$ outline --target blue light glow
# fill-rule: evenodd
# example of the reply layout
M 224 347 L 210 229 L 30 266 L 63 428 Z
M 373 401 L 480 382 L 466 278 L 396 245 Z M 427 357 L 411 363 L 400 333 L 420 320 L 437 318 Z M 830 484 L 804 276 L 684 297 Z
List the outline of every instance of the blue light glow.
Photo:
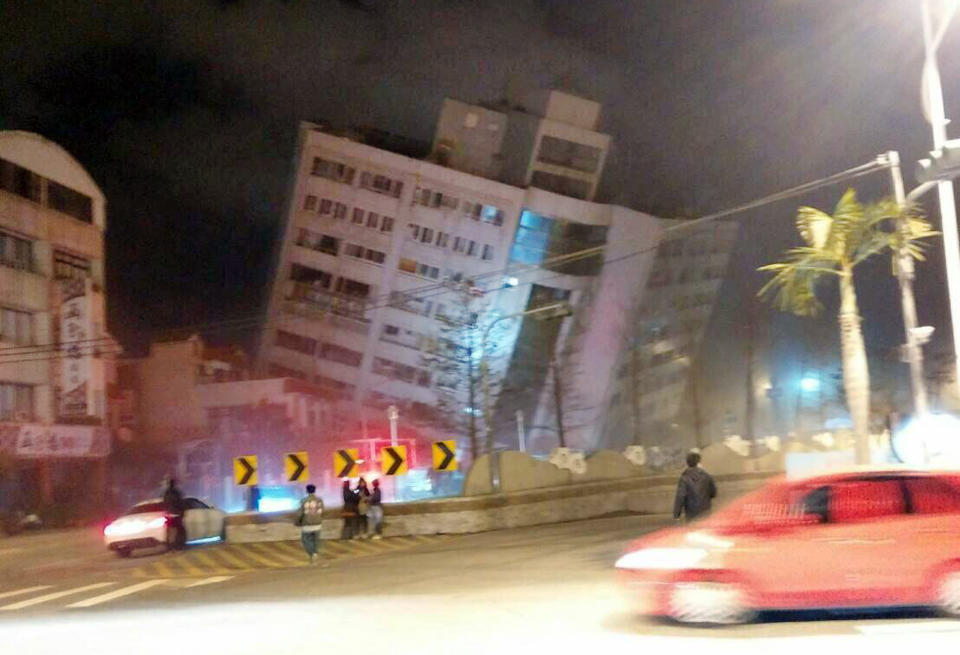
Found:
M 960 465 L 960 426 L 960 418 L 947 414 L 930 414 L 922 418 L 912 420 L 894 433 L 891 444 L 895 455 L 902 462 L 910 466 L 921 467 L 953 468 Z
M 297 505 L 297 500 L 290 497 L 261 497 L 258 502 L 258 510 L 261 512 L 280 512 L 294 509 Z
M 820 388 L 820 380 L 815 377 L 806 376 L 800 380 L 800 387 L 802 391 L 807 392 L 817 392 Z
M 213 543 L 221 541 L 221 536 L 210 536 L 212 537 L 198 538 L 200 539 L 191 540 L 186 542 L 187 545 L 197 545 L 209 543 Z

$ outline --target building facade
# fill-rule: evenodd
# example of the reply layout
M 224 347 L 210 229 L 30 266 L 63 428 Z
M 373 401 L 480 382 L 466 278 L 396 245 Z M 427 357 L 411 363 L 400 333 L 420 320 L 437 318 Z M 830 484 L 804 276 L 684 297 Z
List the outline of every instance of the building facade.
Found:
M 89 498 L 101 497 L 105 486 L 105 460 L 110 451 L 110 437 L 103 425 L 114 344 L 105 329 L 104 242 L 106 211 L 104 195 L 87 171 L 63 148 L 37 134 L 5 130 L 0 133 L 0 365 L 0 457 L 22 506 L 37 508 L 72 496 L 82 489 Z
M 599 446 L 615 428 L 607 429 L 607 412 L 618 383 L 615 372 L 626 355 L 622 346 L 638 329 L 636 324 L 661 235 L 670 222 L 627 208 L 593 202 L 611 139 L 597 130 L 600 104 L 553 90 L 525 102 L 491 107 L 445 100 L 429 160 L 415 159 L 364 144 L 314 124 L 302 123 L 290 194 L 266 321 L 257 356 L 261 373 L 302 378 L 331 390 L 355 407 L 356 433 L 370 438 L 366 416 L 381 416 L 390 404 L 400 407 L 403 420 L 414 423 L 436 411 L 447 387 L 449 369 L 432 365 L 451 332 L 451 323 L 474 325 L 470 342 L 456 344 L 471 362 L 463 377 L 484 363 L 489 367 L 486 389 L 473 384 L 457 398 L 464 413 L 490 418 L 495 447 L 514 447 L 522 440 L 546 450 L 560 443 L 588 450 Z M 573 314 L 567 319 L 540 320 L 528 310 L 558 302 L 567 302 Z M 518 416 L 525 424 L 525 435 L 516 432 Z M 466 426 L 453 434 L 463 442 Z M 464 285 L 473 299 L 464 301 Z

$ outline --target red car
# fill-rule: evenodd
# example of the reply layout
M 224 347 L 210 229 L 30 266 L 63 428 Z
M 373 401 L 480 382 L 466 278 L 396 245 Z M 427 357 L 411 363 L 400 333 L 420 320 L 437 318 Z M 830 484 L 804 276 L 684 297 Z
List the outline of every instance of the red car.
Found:
M 631 597 L 644 613 L 690 623 L 737 623 L 750 620 L 757 611 L 912 606 L 933 606 L 960 618 L 960 473 L 883 469 L 842 473 L 797 479 L 778 478 L 706 518 L 681 527 L 662 530 L 634 542 L 616 564 Z

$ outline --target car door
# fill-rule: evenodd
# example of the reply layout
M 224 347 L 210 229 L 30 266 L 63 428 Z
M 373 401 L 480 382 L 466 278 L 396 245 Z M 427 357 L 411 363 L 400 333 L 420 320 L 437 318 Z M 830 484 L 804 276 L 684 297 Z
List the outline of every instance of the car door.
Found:
M 928 601 L 927 594 L 936 576 L 948 562 L 955 562 L 960 555 L 960 479 L 952 476 L 924 475 L 905 479 L 909 511 L 913 517 L 912 528 L 902 541 L 901 556 L 896 563 L 900 576 L 908 586 L 907 591 L 913 594 L 913 602 L 923 603 Z
M 909 585 L 902 575 L 905 554 L 904 549 L 916 527 L 916 518 L 908 513 L 903 478 L 899 476 L 884 475 L 856 477 L 837 482 L 831 488 L 828 513 L 828 523 L 831 527 L 823 537 L 823 544 L 830 548 L 838 547 L 845 557 L 842 561 L 838 559 L 838 576 L 842 576 L 843 590 L 838 596 L 845 598 L 845 603 L 853 606 L 902 604 L 905 600 L 905 592 Z

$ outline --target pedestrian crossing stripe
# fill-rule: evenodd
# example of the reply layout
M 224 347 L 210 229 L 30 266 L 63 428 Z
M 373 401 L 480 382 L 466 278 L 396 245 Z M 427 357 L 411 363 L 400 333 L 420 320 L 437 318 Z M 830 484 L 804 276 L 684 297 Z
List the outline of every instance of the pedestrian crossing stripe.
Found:
M 221 544 L 160 556 L 157 560 L 131 570 L 132 576 L 140 578 L 187 578 L 228 575 L 259 570 L 268 570 L 305 567 L 309 566 L 309 561 L 299 541 L 279 541 L 275 542 L 256 542 L 236 544 Z M 448 535 L 415 535 L 372 540 L 321 540 L 320 557 L 328 561 L 343 560 L 371 556 L 404 550 L 449 539 Z
M 50 606 L 59 600 L 65 603 L 56 609 L 79 610 L 117 601 L 154 588 L 184 589 L 220 583 L 232 579 L 235 575 L 223 575 L 180 580 L 156 578 L 122 586 L 116 581 L 106 581 L 72 587 L 59 587 L 55 585 L 39 585 L 18 589 L 6 590 L 0 587 L 0 600 L 12 602 L 0 603 L 0 611 L 9 612 L 31 608 L 40 605 Z

